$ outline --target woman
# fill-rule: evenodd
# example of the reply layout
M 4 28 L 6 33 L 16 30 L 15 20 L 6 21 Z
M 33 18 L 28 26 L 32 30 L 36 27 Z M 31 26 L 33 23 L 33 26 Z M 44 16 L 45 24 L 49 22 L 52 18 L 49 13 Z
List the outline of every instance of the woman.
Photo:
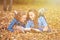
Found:
M 38 28 L 38 12 L 34 9 L 30 9 L 32 10 L 29 10 L 27 14 L 28 16 L 27 15 L 28 18 L 26 26 L 26 30 L 30 30 L 28 31 L 32 30 L 30 29 L 35 30 L 35 28 Z
M 22 30 L 23 28 L 24 26 L 25 28 L 25 23 L 27 15 L 25 15 L 27 14 L 23 11 L 16 12 L 15 10 L 15 15 L 14 19 L 13 19 L 8 27 L 8 31 L 9 29 L 12 33 L 14 30 L 14 29 L 17 30 Z M 17 26 L 13 29 L 14 25 L 15 25 Z
M 49 28 L 46 20 L 44 14 L 46 11 L 44 8 L 40 8 L 42 9 L 39 9 L 39 15 L 38 22 L 39 28 L 38 29 L 42 31 L 50 31 L 50 28 Z

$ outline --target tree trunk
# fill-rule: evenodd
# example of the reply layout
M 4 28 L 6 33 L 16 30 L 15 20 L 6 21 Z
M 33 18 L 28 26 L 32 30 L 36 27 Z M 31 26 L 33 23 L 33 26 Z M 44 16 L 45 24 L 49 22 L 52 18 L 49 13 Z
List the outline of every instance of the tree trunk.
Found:
M 10 1 L 8 11 L 11 11 L 12 9 L 13 0 L 8 0 Z
M 8 0 L 7 2 L 7 0 L 3 0 L 3 10 L 6 11 L 7 11 L 7 7 L 9 12 L 10 11 L 12 10 L 12 6 L 13 0 L 9 0 L 9 4 L 7 5 Z M 9 7 L 6 6 L 10 5 L 9 6 Z
M 7 7 L 6 0 L 3 0 L 3 10 L 6 11 L 7 9 Z

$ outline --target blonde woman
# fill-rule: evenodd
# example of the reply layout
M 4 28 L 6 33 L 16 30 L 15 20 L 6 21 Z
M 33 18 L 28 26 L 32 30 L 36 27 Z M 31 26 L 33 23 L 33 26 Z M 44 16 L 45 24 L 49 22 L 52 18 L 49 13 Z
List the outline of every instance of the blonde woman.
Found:
M 44 14 L 47 10 L 44 8 L 43 8 L 39 9 L 38 13 L 39 11 L 39 16 L 38 20 L 39 30 L 44 31 L 50 31 L 50 28 L 49 28 L 46 20 L 44 16 Z

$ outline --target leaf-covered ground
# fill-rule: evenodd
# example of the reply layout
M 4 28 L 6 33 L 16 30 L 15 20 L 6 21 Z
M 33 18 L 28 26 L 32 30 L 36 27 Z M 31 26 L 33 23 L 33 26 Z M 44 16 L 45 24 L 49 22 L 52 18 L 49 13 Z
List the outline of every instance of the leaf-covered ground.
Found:
M 26 11 L 29 9 L 33 9 L 34 8 L 38 10 L 38 9 L 42 7 L 40 6 L 38 7 L 34 5 L 35 6 L 27 5 L 29 6 L 24 5 L 20 6 L 22 5 L 18 6 L 20 5 L 14 5 L 12 11 L 13 12 L 3 12 L 2 10 L 2 15 L 0 12 L 0 25 L 1 23 L 0 27 L 2 27 L 4 28 L 0 29 L 0 40 L 60 40 L 60 8 L 56 7 L 46 7 L 46 6 L 44 7 L 48 9 L 46 13 L 44 14 L 46 19 L 48 23 L 48 25 L 51 29 L 51 32 L 44 32 L 38 33 L 30 32 L 24 33 L 14 32 L 12 33 L 7 30 L 8 29 L 3 29 L 5 28 L 3 27 L 7 28 L 10 23 L 11 19 L 12 20 L 14 16 L 13 10 L 17 10 L 22 9 Z M 0 6 L 1 11 L 2 9 L 1 8 L 3 7 Z

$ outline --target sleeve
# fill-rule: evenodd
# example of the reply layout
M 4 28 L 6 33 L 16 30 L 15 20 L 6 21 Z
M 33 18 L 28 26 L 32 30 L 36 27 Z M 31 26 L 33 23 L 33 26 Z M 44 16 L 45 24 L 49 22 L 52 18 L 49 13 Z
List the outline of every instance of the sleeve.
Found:
M 46 27 L 48 25 L 44 17 L 41 17 L 40 19 L 42 26 Z
M 26 25 L 26 28 L 30 28 L 31 23 L 28 21 Z
M 26 28 L 29 28 L 34 26 L 33 22 L 29 21 L 28 21 L 26 25 Z
M 13 31 L 13 29 L 12 29 L 14 25 L 17 21 L 16 19 L 13 19 L 8 27 L 8 30 Z

